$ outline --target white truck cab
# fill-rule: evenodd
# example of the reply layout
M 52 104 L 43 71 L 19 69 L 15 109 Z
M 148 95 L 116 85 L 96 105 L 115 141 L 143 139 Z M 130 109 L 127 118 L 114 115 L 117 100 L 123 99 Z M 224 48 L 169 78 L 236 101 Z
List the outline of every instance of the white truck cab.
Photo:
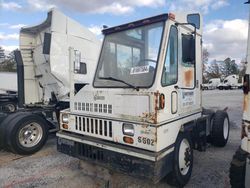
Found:
M 209 80 L 208 83 L 202 85 L 203 90 L 210 90 L 217 89 L 218 86 L 221 82 L 220 78 L 213 78 Z
M 232 74 L 234 75 L 230 75 L 225 78 L 217 87 L 221 90 L 225 89 L 225 90 L 238 88 L 239 86 L 239 75 Z
M 51 9 L 47 14 L 47 18 L 42 23 L 27 27 L 21 28 L 20 33 L 20 51 L 14 51 L 17 64 L 18 96 L 14 98 L 10 95 L 6 96 L 12 99 L 3 104 L 4 108 L 1 109 L 1 99 L 4 98 L 0 96 L 0 111 L 5 113 L 0 113 L 0 147 L 22 155 L 32 154 L 40 150 L 45 143 L 47 139 L 49 132 L 57 131 L 59 126 L 59 110 L 69 108 L 69 95 L 71 88 L 70 80 L 74 82 L 77 90 L 83 84 L 91 84 L 98 59 L 96 55 L 100 51 L 101 42 L 96 35 L 80 24 L 65 15 L 61 12 L 55 9 Z M 70 72 L 69 61 L 69 47 L 75 48 L 79 61 L 73 74 Z M 17 107 L 15 106 L 18 101 Z
M 75 91 L 73 85 L 70 96 L 70 109 L 61 111 L 61 121 L 60 130 L 58 134 L 58 151 L 83 159 L 89 159 L 93 162 L 136 176 L 148 178 L 156 183 L 168 174 L 171 182 L 175 182 L 180 187 L 187 183 L 191 175 L 193 160 L 193 148 L 201 151 L 205 150 L 207 136 L 211 134 L 212 129 L 208 120 L 211 116 L 202 114 L 201 93 L 202 67 L 201 62 L 202 46 L 202 20 L 200 14 L 175 14 L 169 13 L 148 18 L 103 30 L 104 38 L 98 64 L 92 84 L 83 86 L 79 91 Z M 220 119 L 215 117 L 214 123 L 221 128 L 215 130 L 212 137 L 215 145 L 224 146 L 227 142 L 229 131 L 229 123 L 227 113 L 220 111 Z M 74 57 L 71 64 L 75 62 Z

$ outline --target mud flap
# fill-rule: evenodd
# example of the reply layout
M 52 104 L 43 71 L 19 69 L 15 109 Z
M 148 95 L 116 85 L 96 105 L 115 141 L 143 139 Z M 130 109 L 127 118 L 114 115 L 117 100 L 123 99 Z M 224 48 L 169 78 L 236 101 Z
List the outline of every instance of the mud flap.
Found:
M 250 159 L 248 156 L 246 163 L 246 168 L 245 183 L 245 187 L 249 187 L 250 183 Z
M 6 117 L 8 115 L 4 113 L 0 113 L 0 149 L 4 147 L 4 134 L 3 136 L 4 130 L 4 125 L 3 127 L 2 123 Z
M 198 150 L 199 151 L 206 151 L 207 140 L 206 131 L 207 123 L 208 119 L 206 116 L 198 119 L 194 128 L 192 132 L 192 138 L 194 149 Z

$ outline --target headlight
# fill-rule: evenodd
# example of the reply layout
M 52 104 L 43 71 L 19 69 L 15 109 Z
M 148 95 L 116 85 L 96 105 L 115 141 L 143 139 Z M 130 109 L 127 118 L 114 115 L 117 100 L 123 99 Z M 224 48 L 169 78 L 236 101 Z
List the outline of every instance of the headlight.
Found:
M 65 124 L 69 123 L 69 115 L 67 114 L 62 114 L 62 123 L 67 123 Z
M 126 135 L 130 136 L 134 136 L 134 125 L 132 124 L 124 123 L 123 126 L 123 134 Z

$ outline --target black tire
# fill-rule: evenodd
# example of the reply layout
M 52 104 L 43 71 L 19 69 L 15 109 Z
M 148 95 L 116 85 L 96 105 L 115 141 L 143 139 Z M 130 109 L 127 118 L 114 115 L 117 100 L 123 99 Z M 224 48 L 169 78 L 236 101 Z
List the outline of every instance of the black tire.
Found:
M 248 153 L 244 152 L 240 147 L 236 152 L 233 157 L 233 159 L 231 163 L 229 172 L 230 182 L 232 188 L 245 188 L 245 178 L 246 164 L 247 154 Z
M 6 102 L 1 104 L 2 111 L 7 112 L 15 112 L 17 108 L 16 103 L 12 102 Z
M 211 143 L 215 146 L 220 147 L 224 147 L 227 143 L 229 137 L 229 133 L 230 127 L 229 118 L 227 112 L 219 110 L 217 110 L 213 118 L 212 130 L 210 135 L 211 141 Z M 226 123 L 227 123 L 228 126 L 226 126 Z M 224 124 L 224 122 L 225 123 L 225 127 Z M 224 121 L 228 121 L 226 122 Z M 224 130 L 225 128 L 225 132 Z
M 183 187 L 187 184 L 190 179 L 192 173 L 193 163 L 193 153 L 191 137 L 190 137 L 189 133 L 185 132 L 186 133 L 179 133 L 175 145 L 174 153 L 173 170 L 168 176 L 167 174 L 167 182 L 171 185 L 179 187 Z M 185 175 L 182 174 L 179 167 L 179 154 L 180 146 L 183 140 L 189 141 L 188 142 L 190 146 L 190 150 L 188 152 L 189 169 Z
M 223 90 L 223 87 L 221 86 L 218 87 L 219 90 Z
M 9 124 L 8 128 L 5 130 L 6 134 L 6 144 L 8 149 L 15 153 L 23 155 L 29 155 L 34 153 L 38 151 L 43 147 L 47 140 L 48 136 L 48 126 L 46 120 L 45 120 L 41 117 L 37 115 L 29 113 L 22 113 L 13 119 L 8 122 Z M 36 129 L 39 129 L 39 131 L 35 133 L 41 135 L 36 137 L 38 137 L 34 145 L 27 145 L 21 143 L 19 137 L 20 132 L 24 130 L 24 127 L 29 125 L 32 126 L 35 126 Z
M 7 149 L 6 147 L 7 141 L 6 132 L 10 124 L 10 121 L 17 117 L 18 116 L 25 114 L 24 112 L 14 112 L 16 113 L 7 114 L 9 115 L 5 114 L 5 116 L 3 120 L 0 124 L 0 146 L 1 144 L 3 148 Z

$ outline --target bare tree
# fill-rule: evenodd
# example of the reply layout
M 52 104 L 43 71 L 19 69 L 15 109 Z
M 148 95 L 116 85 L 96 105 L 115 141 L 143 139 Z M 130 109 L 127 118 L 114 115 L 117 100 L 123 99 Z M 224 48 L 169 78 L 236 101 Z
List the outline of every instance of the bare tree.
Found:
M 203 83 L 206 83 L 208 81 L 207 76 L 207 69 L 208 65 L 209 53 L 207 49 L 205 48 L 203 48 L 202 59 L 202 70 L 203 74 L 201 75 L 203 75 L 202 80 L 203 78 Z
M 216 60 L 213 60 L 210 64 L 207 69 L 207 78 L 208 80 L 212 78 L 220 78 L 221 76 L 220 68 Z

